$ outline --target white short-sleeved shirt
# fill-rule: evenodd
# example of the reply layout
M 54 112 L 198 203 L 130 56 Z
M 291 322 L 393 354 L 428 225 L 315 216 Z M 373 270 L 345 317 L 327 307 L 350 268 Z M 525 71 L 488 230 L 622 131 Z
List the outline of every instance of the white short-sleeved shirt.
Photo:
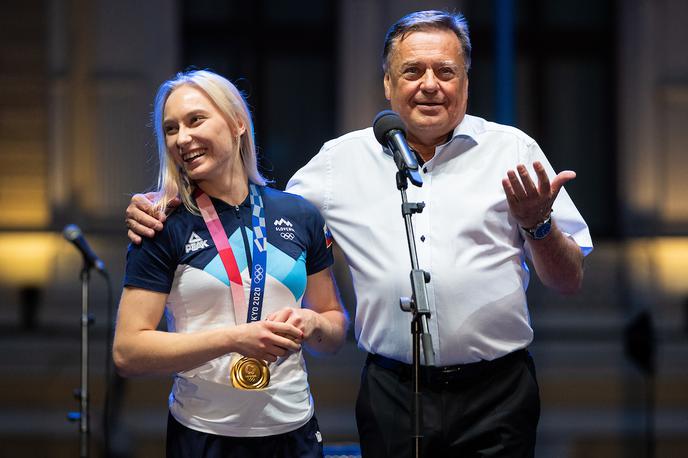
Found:
M 429 324 L 438 366 L 494 359 L 527 346 L 533 339 L 525 293 L 530 276 L 525 261 L 529 245 L 520 235 L 516 221 L 511 217 L 501 182 L 507 171 L 522 163 L 528 166 L 533 177 L 532 162 L 541 161 L 552 178 L 554 171 L 536 142 L 518 129 L 486 121 L 468 114 L 456 128 L 450 141 L 437 147 L 435 156 L 422 167 L 423 187 L 410 185 L 407 192 L 409 202 L 425 202 L 423 213 L 413 215 L 415 240 L 420 268 L 430 272 L 431 280 L 427 287 L 431 316 Z M 345 256 L 350 267 L 357 300 L 355 331 L 359 346 L 364 350 L 409 363 L 412 359 L 410 328 L 411 314 L 400 311 L 398 298 L 411 295 L 409 275 L 411 267 L 404 222 L 401 213 L 401 198 L 395 182 L 396 168 L 392 157 L 375 139 L 372 128 L 349 133 L 326 143 L 315 157 L 291 178 L 287 190 L 301 195 L 317 206 Z M 560 229 L 577 243 L 586 255 L 593 249 L 588 227 L 563 188 L 553 205 L 553 218 Z

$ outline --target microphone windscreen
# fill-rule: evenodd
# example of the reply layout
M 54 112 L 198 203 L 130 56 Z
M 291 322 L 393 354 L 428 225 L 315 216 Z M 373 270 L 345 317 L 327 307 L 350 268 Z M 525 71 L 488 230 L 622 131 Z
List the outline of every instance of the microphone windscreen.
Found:
M 377 114 L 373 122 L 373 126 L 374 134 L 378 142 L 384 146 L 387 146 L 386 134 L 392 130 L 398 130 L 405 134 L 405 126 L 399 115 L 395 112 L 391 110 L 384 110 Z
M 79 238 L 82 234 L 82 233 L 79 227 L 74 224 L 68 224 L 63 230 L 63 235 L 66 240 L 73 242 Z

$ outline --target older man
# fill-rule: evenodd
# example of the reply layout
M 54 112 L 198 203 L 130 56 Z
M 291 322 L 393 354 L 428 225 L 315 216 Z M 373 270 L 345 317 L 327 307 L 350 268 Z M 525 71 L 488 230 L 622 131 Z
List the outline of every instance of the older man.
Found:
M 426 202 L 425 210 L 414 218 L 419 265 L 433 275 L 427 288 L 432 319 L 428 320 L 438 367 L 422 366 L 423 456 L 533 457 L 540 399 L 532 360 L 525 349 L 533 339 L 525 293 L 530 275 L 525 260 L 529 257 L 541 282 L 562 293 L 574 293 L 580 288 L 583 276 L 583 257 L 592 250 L 589 229 L 562 186 L 576 176 L 571 170 L 556 174 L 536 142 L 519 130 L 466 115 L 471 48 L 467 25 L 462 15 L 438 11 L 424 11 L 406 15 L 391 27 L 385 39 L 383 58 L 385 96 L 406 125 L 407 139 L 420 161 L 423 187 L 409 187 L 409 200 Z M 357 301 L 355 331 L 359 346 L 368 353 L 355 412 L 364 456 L 397 457 L 411 455 L 411 316 L 398 310 L 398 297 L 411 295 L 405 227 L 399 210 L 400 198 L 395 183 L 396 166 L 389 152 L 375 140 L 371 127 L 330 141 L 289 182 L 287 188 L 316 204 L 350 265 Z M 141 197 L 128 207 L 129 227 L 144 234 L 141 223 L 151 227 L 158 223 L 135 207 L 147 208 Z

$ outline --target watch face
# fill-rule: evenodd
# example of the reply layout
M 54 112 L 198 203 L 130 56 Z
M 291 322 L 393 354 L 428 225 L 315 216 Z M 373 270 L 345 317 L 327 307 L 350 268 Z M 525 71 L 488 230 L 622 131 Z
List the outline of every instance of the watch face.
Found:
M 535 230 L 533 235 L 535 239 L 541 239 L 547 236 L 549 233 L 551 229 L 551 221 L 547 221 L 542 224 Z

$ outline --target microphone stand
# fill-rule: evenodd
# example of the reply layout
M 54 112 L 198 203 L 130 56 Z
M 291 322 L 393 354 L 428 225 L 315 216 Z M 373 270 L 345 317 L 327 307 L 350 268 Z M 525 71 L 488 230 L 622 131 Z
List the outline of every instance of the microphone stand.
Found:
M 90 433 L 89 424 L 89 372 L 88 368 L 89 356 L 89 326 L 94 322 L 89 313 L 89 282 L 91 265 L 85 260 L 80 276 L 82 285 L 82 302 L 80 326 L 81 328 L 81 357 L 80 388 L 75 391 L 75 396 L 79 402 L 79 412 L 68 412 L 68 419 L 71 421 L 79 421 L 80 451 L 80 458 L 88 458 L 90 449 L 89 446 Z
M 422 407 L 420 385 L 420 346 L 422 342 L 426 366 L 435 366 L 435 357 L 427 320 L 431 315 L 428 303 L 426 285 L 430 280 L 430 273 L 419 268 L 412 222 L 410 217 L 415 213 L 421 213 L 425 205 L 424 202 L 410 203 L 407 200 L 406 190 L 408 186 L 407 176 L 411 171 L 398 162 L 399 170 L 396 175 L 397 187 L 401 194 L 402 204 L 401 209 L 405 224 L 412 269 L 410 275 L 412 290 L 412 298 L 400 297 L 400 306 L 402 310 L 413 314 L 411 326 L 413 359 L 412 364 L 412 378 L 413 394 L 411 410 L 412 420 L 412 457 L 420 457 L 422 434 Z

